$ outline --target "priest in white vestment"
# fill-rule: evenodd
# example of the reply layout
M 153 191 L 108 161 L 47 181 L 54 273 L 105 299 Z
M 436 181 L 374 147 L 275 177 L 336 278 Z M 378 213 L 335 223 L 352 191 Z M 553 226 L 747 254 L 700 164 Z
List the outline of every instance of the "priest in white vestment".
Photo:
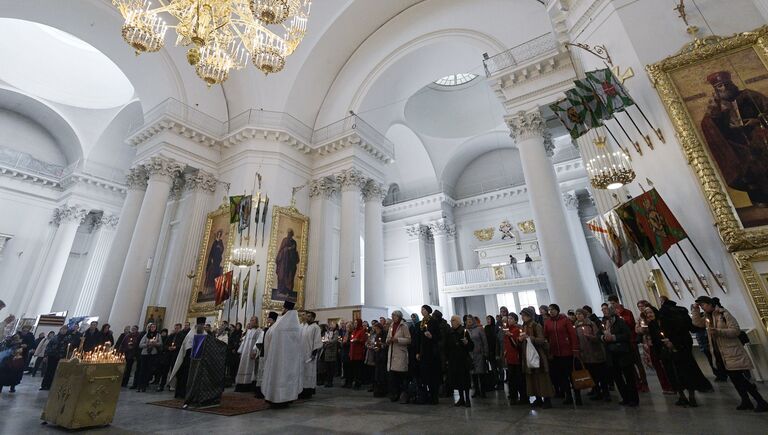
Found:
M 301 327 L 298 320 L 298 315 L 294 308 L 295 304 L 287 300 L 284 304 L 284 313 L 269 330 L 264 339 L 265 363 L 261 389 L 266 401 L 275 407 L 286 406 L 291 402 L 296 400 L 302 390 L 303 382 L 303 350 L 301 338 Z
M 235 392 L 245 392 L 252 391 L 255 378 L 255 373 L 258 363 L 258 352 L 253 351 L 255 344 L 264 332 L 258 326 L 258 318 L 254 315 L 248 323 L 246 333 L 239 347 L 238 352 L 240 355 L 240 361 L 235 379 Z
M 304 314 L 305 323 L 302 329 L 303 363 L 304 361 L 303 374 L 303 390 L 300 398 L 311 398 L 315 391 L 317 383 L 317 361 L 319 352 L 323 345 L 320 328 L 315 320 L 317 314 L 307 310 Z
M 278 315 L 275 311 L 270 311 L 266 320 L 266 326 L 265 327 L 255 341 L 252 351 L 257 355 L 257 366 L 255 378 L 255 397 L 258 399 L 265 399 L 261 389 L 265 364 L 264 340 L 271 326 L 277 321 Z

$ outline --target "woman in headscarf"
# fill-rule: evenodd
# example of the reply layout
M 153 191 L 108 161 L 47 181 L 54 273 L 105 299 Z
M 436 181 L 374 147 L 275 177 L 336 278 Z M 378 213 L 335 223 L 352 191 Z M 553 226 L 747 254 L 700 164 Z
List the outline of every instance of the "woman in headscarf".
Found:
M 408 403 L 407 387 L 409 366 L 409 346 L 412 340 L 409 327 L 403 319 L 403 313 L 397 310 L 392 312 L 392 322 L 389 328 L 386 342 L 388 346 L 387 365 L 389 380 L 389 388 L 390 400 L 394 402 L 400 399 L 400 403 Z
M 145 392 L 150 380 L 151 375 L 155 372 L 157 364 L 157 359 L 162 349 L 162 339 L 157 330 L 157 326 L 150 322 L 147 326 L 147 332 L 141 340 L 139 346 L 141 350 L 140 356 L 141 360 L 139 376 L 137 384 L 137 392 Z
M 521 316 L 523 323 L 522 327 L 523 331 L 519 334 L 519 339 L 522 344 L 521 353 L 523 364 L 523 372 L 525 372 L 527 392 L 528 396 L 535 396 L 536 398 L 532 405 L 533 407 L 551 408 L 551 397 L 554 396 L 554 389 L 550 379 L 548 361 L 549 357 L 548 350 L 548 343 L 545 337 L 542 325 L 535 321 L 536 314 L 533 308 L 528 307 L 521 311 Z M 537 352 L 539 360 L 539 367 L 531 367 L 526 356 L 529 345 L 533 345 L 535 351 Z
M 473 343 L 472 358 L 473 365 L 472 370 L 472 378 L 474 386 L 474 391 L 472 398 L 478 397 L 485 398 L 486 394 L 483 390 L 482 377 L 487 371 L 486 361 L 488 357 L 488 344 L 485 332 L 480 326 L 477 318 L 470 315 L 466 319 L 469 336 Z
M 486 324 L 484 327 L 488 349 L 488 355 L 487 359 L 490 364 L 491 372 L 494 380 L 498 387 L 498 381 L 499 377 L 498 373 L 499 367 L 497 356 L 498 356 L 497 347 L 498 342 L 497 331 L 498 329 L 496 319 L 491 315 L 486 315 Z M 503 384 L 501 384 L 501 388 L 503 389 Z
M 652 310 L 656 330 L 658 327 L 658 310 L 645 300 L 641 300 L 637 302 L 639 313 L 636 329 L 639 341 L 642 343 L 644 356 L 644 363 L 653 367 L 662 388 L 663 394 L 676 394 L 671 384 L 661 357 L 664 351 L 658 340 L 655 341 L 651 336 L 648 326 L 651 321 L 648 317 L 647 308 Z
M 373 391 L 374 397 L 383 397 L 387 395 L 387 371 L 388 349 L 383 325 L 377 322 L 373 327 L 372 340 L 372 347 L 369 351 L 373 352 L 374 358 Z
M 471 406 L 469 391 L 471 383 L 470 378 L 470 371 L 472 364 L 471 353 L 474 347 L 474 342 L 470 339 L 469 334 L 461 324 L 461 319 L 455 315 L 451 317 L 451 331 L 449 336 L 446 341 L 446 350 L 448 361 L 448 374 L 447 379 L 450 390 L 458 390 L 459 395 L 459 399 L 454 406 Z
M 604 346 L 600 338 L 600 328 L 589 319 L 589 313 L 583 309 L 577 309 L 575 312 L 576 321 L 574 325 L 580 348 L 580 358 L 593 379 L 595 383 L 596 390 L 596 394 L 591 395 L 591 400 L 603 400 L 607 402 L 611 401 L 608 382 L 608 371 L 606 363 L 607 358 Z
M 323 366 L 325 374 L 325 387 L 333 387 L 333 379 L 336 374 L 337 361 L 339 356 L 339 333 L 337 325 L 333 322 L 329 322 L 328 328 L 324 333 L 322 337 L 323 347 L 321 358 L 321 363 Z
M 522 344 L 519 338 L 522 330 L 518 323 L 518 316 L 514 313 L 509 313 L 509 315 L 503 319 L 503 327 L 499 335 L 502 339 L 503 353 L 503 360 L 506 364 L 508 389 L 509 389 L 508 399 L 512 405 L 521 404 L 529 404 L 522 367 L 522 361 L 523 355 L 521 354 Z

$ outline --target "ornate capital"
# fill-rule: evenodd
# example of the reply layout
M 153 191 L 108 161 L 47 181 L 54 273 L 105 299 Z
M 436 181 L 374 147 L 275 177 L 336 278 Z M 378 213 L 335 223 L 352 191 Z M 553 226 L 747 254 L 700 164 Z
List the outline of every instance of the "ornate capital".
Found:
M 184 189 L 191 191 L 202 191 L 211 193 L 215 193 L 218 182 L 217 178 L 214 175 L 203 170 L 199 170 L 194 173 L 185 175 L 185 182 Z
M 377 182 L 371 179 L 366 184 L 362 191 L 364 200 L 365 202 L 371 201 L 382 202 L 387 194 L 387 189 L 385 185 Z
M 514 115 L 506 116 L 506 122 L 510 130 L 510 136 L 518 142 L 524 141 L 529 139 L 543 137 L 545 130 L 545 122 L 539 110 L 537 109 L 528 111 L 519 111 Z
M 163 156 L 153 156 L 143 164 L 143 166 L 149 176 L 149 177 L 164 178 L 169 182 L 179 175 L 185 166 L 184 164 Z
M 64 205 L 54 210 L 52 221 L 50 221 L 56 225 L 61 225 L 62 223 L 77 222 L 78 224 L 82 224 L 88 214 L 88 210 L 72 206 Z
M 411 225 L 408 225 L 405 227 L 409 240 L 428 239 L 430 235 L 429 227 L 421 224 L 415 224 Z
M 431 222 L 429 225 L 429 228 L 433 236 L 433 237 L 446 236 L 450 238 L 454 237 L 456 233 L 455 225 L 443 219 L 442 219 Z
M 116 229 L 119 222 L 119 217 L 115 215 L 109 215 L 103 214 L 99 220 L 98 226 L 103 226 L 107 229 L 112 230 Z
M 579 200 L 575 192 L 574 191 L 563 193 L 563 199 L 565 206 L 567 210 L 578 210 Z
M 130 169 L 126 177 L 126 183 L 128 190 L 146 190 L 147 187 L 148 175 L 146 171 L 143 166 L 139 165 L 134 167 Z
M 173 179 L 172 186 L 169 196 L 170 201 L 176 201 L 181 199 L 184 190 L 185 184 L 185 178 L 181 176 L 178 176 Z
M 336 174 L 336 181 L 341 187 L 342 192 L 347 191 L 361 191 L 365 186 L 368 180 L 361 171 L 351 168 Z
M 309 189 L 309 197 L 312 198 L 321 197 L 328 199 L 338 192 L 340 187 L 336 180 L 325 177 L 322 178 L 311 180 L 308 185 Z
M 554 155 L 555 146 L 553 140 L 552 133 L 547 130 L 545 130 L 542 135 L 543 136 L 545 152 L 548 157 L 553 157 Z

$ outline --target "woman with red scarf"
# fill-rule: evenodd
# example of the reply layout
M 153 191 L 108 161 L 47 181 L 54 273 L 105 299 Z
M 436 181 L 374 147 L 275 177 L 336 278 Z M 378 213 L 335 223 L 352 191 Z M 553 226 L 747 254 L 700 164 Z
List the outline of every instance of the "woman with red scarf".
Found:
M 353 389 L 360 389 L 362 377 L 363 362 L 365 358 L 365 353 L 367 337 L 367 332 L 364 327 L 361 319 L 355 319 L 355 327 L 350 335 L 349 341 L 350 345 L 349 356 L 350 364 L 352 369 Z
M 518 324 L 518 316 L 514 313 L 510 313 L 505 322 L 502 323 L 502 330 L 504 347 L 503 354 L 507 366 L 508 398 L 511 405 L 529 405 L 529 400 L 526 388 L 522 365 L 521 352 L 522 344 L 520 340 L 520 334 L 522 330 Z

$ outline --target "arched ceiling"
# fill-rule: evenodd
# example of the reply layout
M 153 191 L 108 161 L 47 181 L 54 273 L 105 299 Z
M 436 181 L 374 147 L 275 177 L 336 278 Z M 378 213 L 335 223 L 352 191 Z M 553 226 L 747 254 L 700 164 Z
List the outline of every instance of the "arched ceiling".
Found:
M 0 85 L 0 107 L 22 115 L 32 120 L 44 128 L 56 141 L 69 164 L 75 163 L 83 157 L 83 153 L 80 139 L 66 118 L 51 106 L 46 104 L 35 98 Z
M 469 139 L 456 148 L 454 152 L 447 158 L 447 163 L 443 166 L 439 172 L 439 176 L 443 183 L 448 186 L 455 186 L 459 178 L 469 164 L 482 155 L 494 150 L 501 149 L 514 149 L 514 142 L 509 135 L 509 131 L 500 131 L 496 130 Z

